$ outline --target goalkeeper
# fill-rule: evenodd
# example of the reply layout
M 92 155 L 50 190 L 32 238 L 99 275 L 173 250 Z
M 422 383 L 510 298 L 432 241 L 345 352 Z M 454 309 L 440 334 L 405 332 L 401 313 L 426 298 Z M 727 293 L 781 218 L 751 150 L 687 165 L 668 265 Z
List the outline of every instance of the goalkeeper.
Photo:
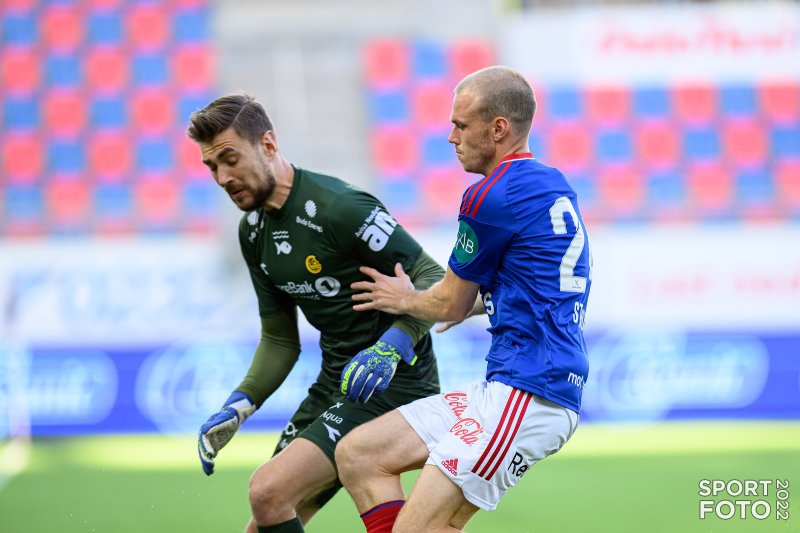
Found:
M 252 514 L 247 532 L 297 532 L 340 489 L 333 451 L 342 437 L 357 426 L 409 402 L 439 392 L 438 373 L 428 330 L 433 323 L 405 316 L 397 317 L 380 312 L 360 313 L 353 311 L 351 283 L 367 279 L 358 269 L 363 263 L 388 274 L 400 262 L 418 289 L 427 288 L 443 277 L 443 271 L 393 218 L 376 198 L 342 181 L 293 166 L 280 154 L 271 122 L 263 107 L 248 95 L 236 94 L 219 98 L 191 116 L 188 136 L 200 145 L 203 158 L 215 180 L 244 212 L 239 228 L 239 242 L 257 295 L 262 327 L 261 338 L 246 376 L 221 407 L 199 430 L 198 451 L 204 473 L 212 475 L 218 454 L 245 420 L 281 385 L 300 355 L 297 307 L 320 333 L 322 369 L 282 433 L 272 457 L 255 471 L 250 481 L 249 498 Z

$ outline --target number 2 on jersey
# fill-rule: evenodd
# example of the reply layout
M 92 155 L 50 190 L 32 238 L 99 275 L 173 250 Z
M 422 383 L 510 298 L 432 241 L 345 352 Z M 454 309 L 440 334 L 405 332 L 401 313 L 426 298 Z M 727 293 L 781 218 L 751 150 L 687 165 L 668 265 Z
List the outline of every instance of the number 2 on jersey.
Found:
M 560 266 L 560 290 L 564 292 L 585 293 L 586 289 L 586 277 L 574 276 L 574 270 L 583 251 L 585 240 L 583 228 L 575 209 L 569 198 L 562 196 L 557 199 L 549 210 L 554 233 L 559 236 L 568 233 L 564 215 L 569 213 L 576 228 L 576 232 L 562 259 Z M 591 279 L 591 257 L 590 264 L 589 279 Z

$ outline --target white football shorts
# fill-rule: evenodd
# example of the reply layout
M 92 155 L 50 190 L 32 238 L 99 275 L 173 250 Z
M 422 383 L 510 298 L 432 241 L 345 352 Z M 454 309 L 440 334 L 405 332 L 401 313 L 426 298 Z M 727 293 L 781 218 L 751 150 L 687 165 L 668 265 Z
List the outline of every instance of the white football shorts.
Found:
M 525 473 L 538 461 L 558 451 L 574 433 L 579 421 L 579 415 L 573 411 L 532 394 L 495 381 L 482 381 L 469 384 L 463 389 L 420 399 L 398 408 L 400 412 L 428 447 L 429 455 L 426 464 L 435 465 L 461 489 L 467 500 L 484 510 L 493 510 L 508 489 L 516 484 Z

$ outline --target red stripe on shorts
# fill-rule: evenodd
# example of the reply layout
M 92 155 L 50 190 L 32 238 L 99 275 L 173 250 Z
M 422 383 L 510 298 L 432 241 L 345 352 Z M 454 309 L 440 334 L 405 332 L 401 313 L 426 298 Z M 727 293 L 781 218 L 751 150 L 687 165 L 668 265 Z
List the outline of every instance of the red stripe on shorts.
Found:
M 507 440 L 501 452 L 498 456 L 497 462 L 487 475 L 484 478 L 488 480 L 493 477 L 509 450 L 511 445 L 514 440 L 523 420 L 528 406 L 531 400 L 532 396 L 529 392 L 523 392 L 525 398 L 521 410 L 514 426 L 513 432 Z
M 505 428 L 507 433 L 506 421 L 511 410 L 515 412 L 521 399 L 520 390 L 513 389 L 507 401 L 498 425 L 488 445 L 478 461 L 473 468 L 471 472 L 481 475 L 478 470 L 483 469 L 484 471 L 488 468 L 489 464 L 484 462 L 488 459 L 490 464 L 496 454 L 489 455 L 495 448 L 498 440 L 502 440 L 501 435 L 504 434 L 503 429 Z

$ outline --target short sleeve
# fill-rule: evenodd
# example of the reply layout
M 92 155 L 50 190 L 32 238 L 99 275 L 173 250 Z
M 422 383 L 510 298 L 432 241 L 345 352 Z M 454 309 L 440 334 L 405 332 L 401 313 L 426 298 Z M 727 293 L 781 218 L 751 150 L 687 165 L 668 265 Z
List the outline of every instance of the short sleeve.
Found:
M 490 285 L 497 271 L 501 259 L 506 249 L 516 233 L 509 229 L 478 221 L 462 214 L 459 218 L 459 226 L 456 242 L 448 262 L 450 269 L 460 278 L 477 283 L 484 286 Z
M 341 247 L 351 253 L 365 264 L 384 272 L 392 272 L 396 263 L 401 263 L 406 272 L 413 267 L 422 251 L 421 247 L 410 235 L 391 215 L 379 200 L 366 192 L 354 188 L 337 198 L 328 221 L 333 237 Z

